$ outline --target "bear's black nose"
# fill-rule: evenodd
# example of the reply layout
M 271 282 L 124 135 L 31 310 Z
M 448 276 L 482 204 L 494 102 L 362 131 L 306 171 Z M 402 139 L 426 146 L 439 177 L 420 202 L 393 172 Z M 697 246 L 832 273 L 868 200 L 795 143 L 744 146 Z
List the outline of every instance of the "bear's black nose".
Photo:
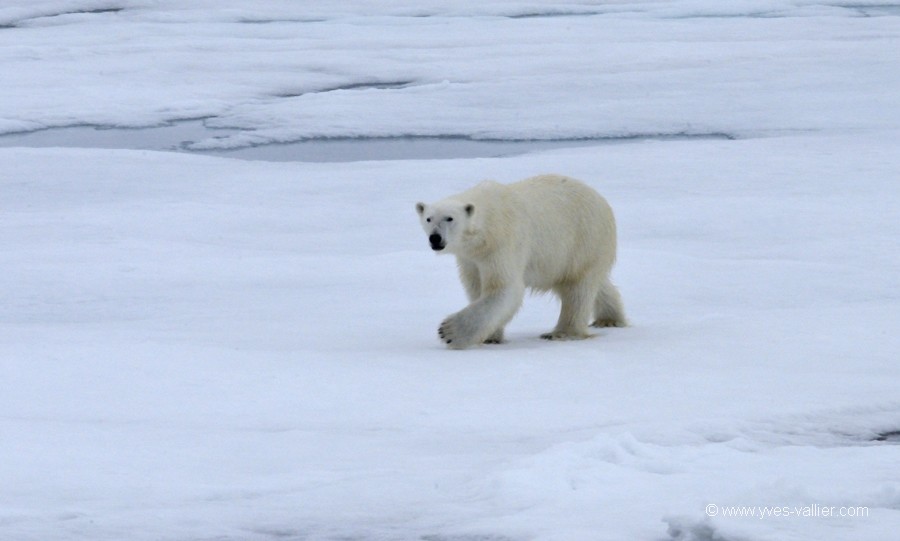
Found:
M 436 251 L 444 249 L 444 244 L 442 238 L 439 234 L 435 233 L 429 236 L 429 241 L 432 249 Z

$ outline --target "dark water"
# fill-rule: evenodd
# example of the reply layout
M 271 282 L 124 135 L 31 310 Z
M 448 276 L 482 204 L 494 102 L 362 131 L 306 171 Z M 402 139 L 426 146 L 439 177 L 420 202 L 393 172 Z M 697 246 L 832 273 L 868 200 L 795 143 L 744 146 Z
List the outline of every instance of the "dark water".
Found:
M 890 443 L 895 443 L 900 444 L 900 430 L 884 432 L 878 435 L 874 440 L 875 441 Z
M 727 134 L 703 134 L 697 135 L 667 134 L 589 139 L 554 140 L 546 141 L 477 140 L 461 137 L 413 137 L 309 139 L 292 143 L 263 145 L 230 150 L 189 150 L 191 143 L 209 138 L 236 134 L 239 130 L 207 128 L 200 119 L 151 128 L 107 128 L 91 126 L 77 126 L 6 135 L 0 135 L 0 147 L 67 147 L 172 151 L 253 160 L 277 161 L 342 162 L 373 160 L 442 159 L 512 156 L 536 151 L 632 142 L 650 139 L 661 140 L 700 139 L 729 139 Z

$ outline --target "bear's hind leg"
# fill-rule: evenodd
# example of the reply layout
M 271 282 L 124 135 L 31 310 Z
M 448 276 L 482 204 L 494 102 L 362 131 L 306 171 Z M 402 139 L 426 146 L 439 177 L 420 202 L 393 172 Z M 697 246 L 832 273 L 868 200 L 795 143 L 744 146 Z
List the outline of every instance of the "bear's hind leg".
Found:
M 586 280 L 580 282 L 557 287 L 553 289 L 561 298 L 561 310 L 558 322 L 554 330 L 548 333 L 541 334 L 541 338 L 549 340 L 562 340 L 585 339 L 591 336 L 588 332 L 588 323 L 596 296 L 597 287 Z
M 603 282 L 594 304 L 594 320 L 591 326 L 598 327 L 623 327 L 627 326 L 627 320 L 625 316 L 621 298 L 619 291 L 607 278 Z

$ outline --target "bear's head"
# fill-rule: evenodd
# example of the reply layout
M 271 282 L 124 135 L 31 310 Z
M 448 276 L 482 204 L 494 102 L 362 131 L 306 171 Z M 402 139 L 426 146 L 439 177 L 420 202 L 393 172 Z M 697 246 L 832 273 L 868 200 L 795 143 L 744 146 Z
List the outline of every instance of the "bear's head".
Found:
M 454 253 L 460 246 L 460 242 L 467 229 L 468 224 L 475 211 L 474 205 L 451 200 L 446 200 L 430 205 L 417 202 L 416 207 L 422 227 L 427 235 L 431 248 L 436 252 Z

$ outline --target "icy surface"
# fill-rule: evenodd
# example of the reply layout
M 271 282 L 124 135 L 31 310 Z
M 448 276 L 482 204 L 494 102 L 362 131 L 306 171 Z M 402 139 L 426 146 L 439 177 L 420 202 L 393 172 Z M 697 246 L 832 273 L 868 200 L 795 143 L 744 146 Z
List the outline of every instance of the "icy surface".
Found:
M 558 139 L 711 133 L 737 136 L 896 127 L 900 122 L 900 69 L 896 69 L 900 38 L 900 2 L 825 1 L 821 0 L 615 2 L 379 2 L 373 1 L 255 2 L 252 8 L 240 0 L 14 1 L 0 11 L 0 75 L 4 93 L 0 105 L 0 134 L 83 124 L 111 126 L 153 126 L 184 119 L 203 119 L 209 128 L 239 128 L 191 141 L 191 149 L 229 148 L 321 137 L 459 136 L 480 139 Z
M 252 162 L 166 152 L 88 148 L 0 148 L 0 537 L 13 541 L 655 541 L 892 540 L 900 529 L 900 249 L 900 75 L 898 3 L 809 1 L 557 2 L 303 2 L 101 1 L 4 2 L 0 12 L 0 129 L 7 132 L 66 126 L 148 126 L 188 118 L 237 128 L 195 143 L 222 147 L 300 138 L 424 135 L 542 139 L 650 134 L 730 134 L 738 139 L 654 140 L 567 149 L 496 159 L 404 160 L 320 164 Z M 444 350 L 435 335 L 438 322 L 466 302 L 451 259 L 430 254 L 412 205 L 460 190 L 485 177 L 508 182 L 543 171 L 582 178 L 609 198 L 620 223 L 620 256 L 615 271 L 632 327 L 600 330 L 593 340 L 552 344 L 536 338 L 555 322 L 557 306 L 550 297 L 529 297 L 508 330 L 509 343 L 462 352 Z M 758 516 L 731 517 L 739 506 Z
M 879 137 L 842 136 L 694 142 L 660 142 L 568 150 L 508 159 L 344 164 L 272 164 L 134 151 L 0 149 L 5 210 L 0 218 L 5 268 L 0 294 L 3 444 L 0 471 L 1 529 L 9 539 L 428 539 L 659 539 L 669 529 L 681 540 L 711 527 L 723 539 L 767 539 L 790 534 L 806 539 L 886 539 L 900 528 L 900 445 L 872 440 L 900 426 L 897 320 L 900 277 L 896 144 Z M 616 272 L 634 326 L 575 343 L 546 343 L 536 338 L 555 322 L 555 304 L 547 298 L 530 298 L 509 329 L 509 344 L 464 352 L 444 351 L 434 335 L 438 321 L 465 302 L 450 259 L 432 256 L 417 226 L 411 202 L 463 188 L 475 178 L 516 179 L 537 171 L 563 171 L 585 179 L 608 195 L 620 218 L 622 254 Z M 705 519 L 709 505 L 869 506 L 867 518 Z

